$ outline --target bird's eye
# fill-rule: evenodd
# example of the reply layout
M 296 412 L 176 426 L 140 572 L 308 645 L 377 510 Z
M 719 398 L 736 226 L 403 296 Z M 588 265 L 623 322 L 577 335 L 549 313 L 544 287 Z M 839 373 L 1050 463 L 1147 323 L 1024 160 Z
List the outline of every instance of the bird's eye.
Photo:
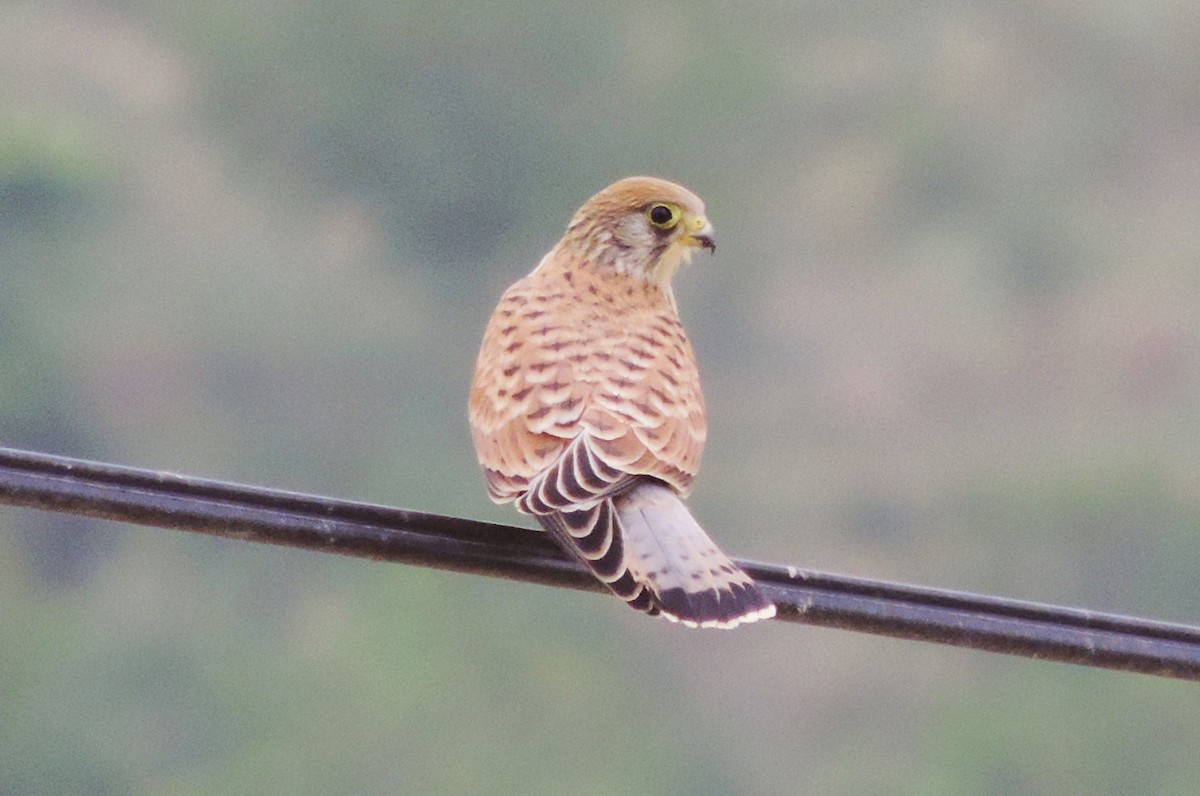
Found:
M 672 205 L 657 203 L 650 206 L 647 212 L 647 217 L 653 225 L 661 229 L 669 229 L 677 223 L 681 214 L 679 208 Z

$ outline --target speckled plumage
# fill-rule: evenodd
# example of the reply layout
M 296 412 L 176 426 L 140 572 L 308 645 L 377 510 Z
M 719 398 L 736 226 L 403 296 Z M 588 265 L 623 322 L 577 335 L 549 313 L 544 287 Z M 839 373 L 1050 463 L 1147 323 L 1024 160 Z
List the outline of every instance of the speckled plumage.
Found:
M 520 511 L 534 514 L 556 539 L 633 607 L 693 625 L 730 627 L 774 615 L 774 606 L 762 596 L 749 577 L 716 548 L 682 503 L 698 470 L 707 430 L 704 406 L 694 355 L 678 317 L 669 279 L 698 246 L 714 248 L 701 200 L 682 187 L 654 178 L 628 178 L 601 191 L 577 212 L 564 236 L 533 271 L 506 290 L 487 327 L 479 355 L 469 405 L 472 434 L 491 498 L 498 502 L 515 501 Z M 659 204 L 675 214 L 667 228 L 653 221 Z

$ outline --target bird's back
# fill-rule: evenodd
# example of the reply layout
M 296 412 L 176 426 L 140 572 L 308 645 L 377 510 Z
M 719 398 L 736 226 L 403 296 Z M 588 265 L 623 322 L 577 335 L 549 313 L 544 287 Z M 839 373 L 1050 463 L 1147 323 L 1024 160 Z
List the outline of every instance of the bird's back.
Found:
M 685 495 L 698 468 L 706 434 L 704 406 L 694 357 L 668 289 L 583 263 L 573 263 L 556 248 L 533 272 L 506 290 L 487 328 L 477 363 L 470 401 L 471 429 L 493 500 L 512 501 L 581 433 L 588 433 L 596 454 L 625 472 L 655 476 Z

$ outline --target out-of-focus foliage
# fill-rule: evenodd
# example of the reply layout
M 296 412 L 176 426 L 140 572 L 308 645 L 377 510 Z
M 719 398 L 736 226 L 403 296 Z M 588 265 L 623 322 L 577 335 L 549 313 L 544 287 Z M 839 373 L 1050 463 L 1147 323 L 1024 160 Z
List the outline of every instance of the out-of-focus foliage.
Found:
M 619 176 L 651 172 L 683 181 L 706 198 L 722 249 L 681 274 L 676 289 L 706 377 L 712 437 L 692 506 L 730 552 L 817 567 L 1188 621 L 1200 614 L 1200 11 L 1188 2 L 803 4 L 170 3 L 0 4 L 0 443 L 489 519 L 516 519 L 486 502 L 470 451 L 463 406 L 478 336 L 501 288 L 536 263 L 586 196 Z M 786 626 L 692 634 L 594 597 L 9 510 L 0 515 L 0 794 L 337 792 L 1194 794 L 1200 721 L 1187 685 Z

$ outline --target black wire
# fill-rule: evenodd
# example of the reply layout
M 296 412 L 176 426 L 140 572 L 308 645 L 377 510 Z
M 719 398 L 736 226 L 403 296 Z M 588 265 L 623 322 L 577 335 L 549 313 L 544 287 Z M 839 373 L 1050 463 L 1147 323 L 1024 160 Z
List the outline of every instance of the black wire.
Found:
M 540 531 L 144 470 L 0 447 L 0 503 L 334 553 L 598 592 L 607 590 Z M 778 619 L 1084 665 L 1200 681 L 1200 628 L 999 598 L 826 574 L 805 569 L 741 561 L 779 608 Z

